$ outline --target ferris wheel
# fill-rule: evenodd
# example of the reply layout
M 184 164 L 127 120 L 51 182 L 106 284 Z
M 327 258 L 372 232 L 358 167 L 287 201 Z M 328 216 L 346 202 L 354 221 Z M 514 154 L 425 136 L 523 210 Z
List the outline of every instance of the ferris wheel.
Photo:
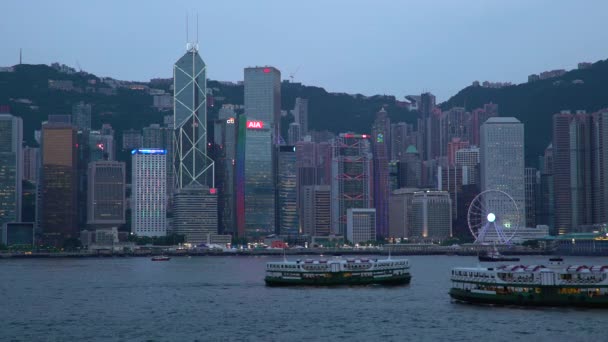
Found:
M 503 191 L 497 190 L 486 190 L 476 196 L 469 206 L 467 219 L 469 228 L 474 238 L 476 243 L 492 242 L 502 244 L 506 244 L 513 238 L 519 227 L 521 220 L 520 212 L 515 201 L 510 195 Z

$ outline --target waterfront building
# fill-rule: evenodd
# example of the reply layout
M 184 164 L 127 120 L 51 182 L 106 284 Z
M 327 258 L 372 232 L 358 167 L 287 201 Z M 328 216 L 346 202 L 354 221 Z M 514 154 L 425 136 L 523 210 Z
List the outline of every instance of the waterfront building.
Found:
M 131 222 L 131 232 L 139 236 L 165 236 L 167 228 L 166 219 L 166 151 L 161 149 L 136 149 L 131 152 L 132 156 L 132 163 Z
M 86 130 L 91 131 L 91 115 L 92 109 L 90 104 L 87 104 L 81 101 L 72 105 L 72 117 L 74 121 L 73 123 L 77 130 Z
M 376 228 L 376 209 L 372 208 L 347 208 L 346 237 L 350 243 L 355 244 L 363 243 L 376 240 L 377 233 Z
M 0 114 L 0 227 L 3 223 L 12 222 L 20 222 L 22 217 L 22 196 L 23 154 L 22 150 L 23 132 L 23 122 L 21 118 L 7 114 Z
M 218 233 L 218 206 L 217 192 L 215 188 L 210 188 L 203 186 L 192 185 L 181 189 L 177 189 L 174 196 L 173 225 L 173 233 L 185 236 L 185 241 L 194 244 L 206 243 L 210 235 L 215 237 Z
M 452 237 L 452 215 L 451 211 L 452 207 L 451 200 L 448 192 L 444 191 L 420 191 L 413 194 L 412 203 L 412 212 L 411 221 L 409 225 L 410 239 L 421 241 L 440 241 Z
M 87 225 L 100 226 L 119 226 L 125 224 L 125 220 L 126 202 L 125 197 L 126 181 L 126 167 L 124 162 L 110 161 L 103 161 L 99 160 L 88 163 L 87 215 Z
M 26 245 L 33 246 L 35 241 L 34 223 L 28 222 L 7 222 L 0 225 L 0 243 L 9 246 L 17 245 L 22 246 Z
M 371 141 L 373 161 L 373 191 L 374 195 L 373 200 L 377 215 L 376 220 L 376 228 L 379 239 L 388 237 L 388 222 L 389 218 L 388 201 L 390 192 L 389 189 L 389 170 L 388 166 L 390 153 L 390 120 L 386 111 L 382 108 L 376 115 L 376 118 L 372 126 L 372 134 Z
M 518 208 L 521 225 L 523 225 L 526 217 L 525 196 L 524 151 L 524 125 L 514 117 L 492 117 L 481 126 L 480 164 L 481 176 L 481 191 L 492 190 L 499 190 L 511 195 Z
M 300 229 L 297 206 L 297 178 L 296 155 L 296 146 L 284 145 L 279 147 L 277 159 L 277 196 L 276 201 L 277 207 L 275 211 L 277 215 L 278 233 L 283 235 L 298 234 Z
M 402 189 L 397 189 L 391 192 L 389 200 L 389 237 L 395 239 L 407 239 L 410 235 L 410 225 L 412 214 L 412 201 L 414 193 L 421 191 L 421 189 L 415 188 L 400 188 Z
M 271 130 L 273 137 L 273 141 L 276 145 L 280 140 L 281 100 L 281 74 L 279 70 L 270 66 L 264 67 L 249 67 L 244 69 L 244 105 L 245 113 L 250 120 L 263 121 Z
M 347 210 L 351 208 L 373 208 L 373 176 L 372 157 L 370 149 L 369 136 L 364 134 L 342 133 L 333 141 L 331 194 L 332 198 L 331 206 L 332 214 L 332 233 L 336 235 L 346 235 L 346 228 Z
M 48 243 L 59 247 L 65 239 L 78 237 L 79 228 L 77 218 L 78 210 L 77 206 L 78 182 L 77 133 L 75 127 L 71 125 L 69 120 L 57 120 L 49 115 L 49 121 L 42 126 L 42 156 L 41 185 L 41 204 L 39 210 L 41 228 Z
M 272 131 L 270 125 L 264 121 L 249 119 L 248 115 L 244 114 L 239 116 L 236 155 L 235 188 L 236 201 L 237 231 L 239 237 L 255 239 L 275 233 L 275 184 L 273 158 Z
M 300 220 L 303 233 L 312 236 L 329 236 L 331 233 L 331 187 L 327 185 L 308 185 L 301 188 L 301 201 Z
M 36 184 L 38 180 L 38 171 L 40 167 L 40 149 L 32 147 L 26 146 L 23 149 L 23 158 L 22 179 L 34 184 Z
M 536 168 L 525 168 L 525 204 L 526 212 L 525 223 L 526 227 L 535 227 L 537 223 L 536 222 L 536 194 L 538 186 L 538 181 L 539 175 L 537 175 L 538 171 Z

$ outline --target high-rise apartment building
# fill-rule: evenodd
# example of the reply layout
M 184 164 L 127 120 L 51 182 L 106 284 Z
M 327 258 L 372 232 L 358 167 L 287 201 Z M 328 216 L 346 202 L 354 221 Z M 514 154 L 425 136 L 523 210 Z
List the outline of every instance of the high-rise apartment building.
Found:
M 481 175 L 481 190 L 500 190 L 510 195 L 514 200 L 518 208 L 520 225 L 524 224 L 526 215 L 525 200 L 524 147 L 524 125 L 514 117 L 491 117 L 481 127 L 480 165 Z
M 347 210 L 351 208 L 373 208 L 373 171 L 372 158 L 368 136 L 363 134 L 342 133 L 333 141 L 331 194 L 332 198 L 331 206 L 332 214 L 332 233 L 339 235 L 346 235 L 346 228 Z
M 0 114 L 0 228 L 4 223 L 21 221 L 22 201 L 22 182 L 23 154 L 22 150 L 23 132 L 23 123 L 21 118 L 7 114 Z
M 126 200 L 125 201 L 126 170 L 125 163 L 116 161 L 99 161 L 90 162 L 88 166 L 87 217 L 87 225 L 96 226 L 117 226 L 125 224 Z
M 72 113 L 73 123 L 77 130 L 91 130 L 91 115 L 92 109 L 90 104 L 87 104 L 82 101 L 75 103 L 72 107 Z
M 139 236 L 165 236 L 167 231 L 166 210 L 166 151 L 161 149 L 137 149 L 132 151 L 132 177 L 131 210 L 132 214 L 131 221 L 131 229 L 133 233 Z
M 75 127 L 63 120 L 56 121 L 49 116 L 49 122 L 42 125 L 42 144 L 41 161 L 42 167 L 40 180 L 41 202 L 39 206 L 40 225 L 47 242 L 56 246 L 60 246 L 65 238 L 75 238 L 79 236 L 77 199 L 78 193 L 78 180 L 77 135 Z

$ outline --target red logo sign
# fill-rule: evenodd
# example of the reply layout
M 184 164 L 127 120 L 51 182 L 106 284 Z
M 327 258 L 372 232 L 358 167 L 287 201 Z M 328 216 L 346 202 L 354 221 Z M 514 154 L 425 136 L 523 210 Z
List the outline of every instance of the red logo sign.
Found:
M 250 129 L 262 129 L 264 126 L 263 122 L 261 121 L 247 121 L 247 128 Z

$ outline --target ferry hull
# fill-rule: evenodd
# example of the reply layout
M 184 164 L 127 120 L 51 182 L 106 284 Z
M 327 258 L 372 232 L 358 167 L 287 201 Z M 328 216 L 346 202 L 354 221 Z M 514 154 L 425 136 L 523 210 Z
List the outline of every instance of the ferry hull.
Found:
M 351 285 L 406 285 L 410 283 L 411 278 L 410 274 L 395 275 L 388 277 L 361 277 L 345 276 L 341 274 L 332 274 L 328 277 L 305 278 L 299 279 L 288 279 L 268 276 L 264 279 L 267 286 L 296 286 L 300 285 L 309 286 L 328 286 Z
M 525 306 L 550 306 L 555 307 L 562 306 L 581 307 L 604 308 L 608 308 L 608 296 L 599 296 L 591 297 L 587 295 L 561 295 L 556 293 L 555 289 L 548 288 L 544 288 L 540 294 L 534 293 L 502 294 L 478 293 L 456 288 L 451 288 L 449 293 L 452 298 L 458 301 L 476 304 L 508 305 Z

